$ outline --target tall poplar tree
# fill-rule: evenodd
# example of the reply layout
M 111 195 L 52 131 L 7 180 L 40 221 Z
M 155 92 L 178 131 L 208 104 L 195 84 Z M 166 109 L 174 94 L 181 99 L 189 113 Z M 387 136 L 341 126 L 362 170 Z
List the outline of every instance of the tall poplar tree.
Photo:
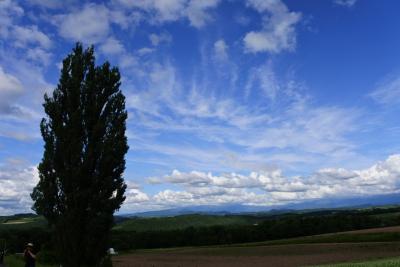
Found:
M 44 152 L 42 160 L 38 167 L 40 180 L 31 195 L 34 202 L 33 209 L 39 214 L 44 216 L 53 228 L 58 254 L 64 267 L 98 266 L 107 253 L 110 231 L 113 225 L 113 213 L 118 210 L 125 199 L 124 194 L 126 187 L 122 176 L 125 168 L 125 155 L 128 150 L 127 139 L 125 134 L 127 114 L 125 107 L 125 98 L 120 89 L 120 74 L 118 68 L 112 67 L 108 62 L 96 67 L 93 46 L 85 50 L 79 42 L 73 50 L 64 60 L 58 85 L 50 97 L 45 93 L 43 106 L 47 116 L 41 120 L 40 128 L 44 143 Z

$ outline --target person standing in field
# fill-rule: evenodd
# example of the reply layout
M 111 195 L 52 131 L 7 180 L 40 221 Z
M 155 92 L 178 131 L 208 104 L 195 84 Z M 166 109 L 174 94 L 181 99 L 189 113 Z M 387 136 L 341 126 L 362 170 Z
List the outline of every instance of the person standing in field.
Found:
M 5 251 L 0 251 L 0 267 L 5 267 L 4 262 Z
M 32 243 L 28 243 L 26 246 L 24 253 L 25 265 L 25 267 L 35 267 L 35 264 L 36 256 L 33 252 L 33 245 Z
M 4 244 L 3 243 L 3 248 L 0 252 L 0 267 L 6 267 L 6 265 L 4 263 L 4 259 L 7 251 L 6 246 L 6 242 L 7 241 L 3 240 Z

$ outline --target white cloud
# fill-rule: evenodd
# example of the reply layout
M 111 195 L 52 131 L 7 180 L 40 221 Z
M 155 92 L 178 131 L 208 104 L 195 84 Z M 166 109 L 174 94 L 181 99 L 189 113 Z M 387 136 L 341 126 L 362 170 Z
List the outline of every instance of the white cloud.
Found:
M 117 2 L 127 7 L 142 10 L 149 16 L 149 21 L 152 23 L 160 23 L 176 21 L 184 18 L 188 19 L 191 25 L 197 28 L 200 28 L 213 19 L 209 13 L 211 9 L 216 7 L 220 1 L 218 0 L 114 0 Z
M 375 90 L 369 94 L 370 97 L 380 104 L 387 105 L 395 104 L 399 103 L 400 99 L 400 76 L 392 76 L 387 78 L 382 82 L 381 82 Z
M 263 18 L 263 26 L 261 31 L 249 31 L 244 38 L 245 51 L 253 53 L 262 52 L 278 53 L 285 50 L 291 51 L 295 49 L 296 43 L 296 32 L 295 27 L 301 18 L 301 13 L 289 11 L 286 5 L 280 0 L 248 0 L 248 5 L 262 14 Z
M 334 0 L 334 3 L 338 5 L 348 7 L 352 7 L 356 4 L 357 0 Z
M 43 95 L 45 91 L 55 86 L 48 83 L 44 77 L 44 71 L 45 65 L 51 56 L 45 49 L 44 51 L 39 47 L 34 47 L 16 51 L 12 49 L 0 49 L 0 63 L 1 61 L 0 71 L 0 136 L 22 141 L 36 139 L 40 137 L 40 132 L 38 128 L 42 114 Z M 20 53 L 26 53 L 24 58 Z
M 354 178 L 358 175 L 353 171 L 349 171 L 345 169 L 341 168 L 336 169 L 334 168 L 324 168 L 326 169 L 322 169 L 317 172 L 317 176 L 321 178 L 324 180 L 330 181 L 331 180 L 345 180 L 349 179 Z
M 193 171 L 189 173 L 184 173 L 174 170 L 171 175 L 168 175 L 163 178 L 165 182 L 176 184 L 181 184 L 187 187 L 218 187 L 226 189 L 229 188 L 255 188 L 262 189 L 269 192 L 273 191 L 282 192 L 295 192 L 308 190 L 303 180 L 302 182 L 299 178 L 288 178 L 283 176 L 281 170 L 275 169 L 276 170 L 266 171 L 260 173 L 252 172 L 248 175 L 243 175 L 235 173 L 225 173 L 218 176 L 212 175 L 212 173 L 206 173 L 197 171 Z
M 271 100 L 275 100 L 276 96 L 280 93 L 282 85 L 280 83 L 277 79 L 271 62 L 262 65 L 251 70 L 245 89 L 246 98 L 251 94 L 253 90 L 261 89 L 262 93 Z
M 125 193 L 126 198 L 124 202 L 124 207 L 126 210 L 127 206 L 131 206 L 130 207 L 137 205 L 141 205 L 141 203 L 149 201 L 150 199 L 148 195 L 137 188 L 132 188 L 128 186 Z
M 144 47 L 142 48 L 137 51 L 138 55 L 144 56 L 142 55 L 144 55 L 153 53 L 155 50 L 154 48 Z
M 21 121 L 18 121 L 20 117 L 29 117 L 24 113 L 27 113 L 23 107 L 18 106 L 12 107 L 15 108 L 13 116 L 10 116 L 12 123 L 3 121 L 0 124 L 1 125 L 0 130 L 0 136 L 5 137 L 24 142 L 28 141 L 32 141 L 34 139 L 38 140 L 41 136 L 39 131 L 37 131 L 38 126 L 39 122 L 33 121 L 35 122 L 29 124 L 27 123 L 21 123 Z M 3 120 L 8 117 L 2 116 Z M 29 116 L 32 117 L 34 116 Z
M 124 55 L 119 58 L 119 66 L 122 68 L 131 68 L 137 66 L 138 66 L 138 62 L 136 57 L 130 54 L 122 54 Z
M 189 204 L 195 203 L 194 197 L 192 193 L 187 192 L 175 191 L 167 189 L 158 193 L 154 196 L 154 200 L 157 202 L 166 204 L 167 205 L 175 205 L 181 201 L 182 203 Z
M 152 18 L 162 22 L 167 21 L 174 21 L 179 19 L 182 15 L 186 2 L 186 0 L 118 0 L 116 1 L 128 7 L 134 8 L 138 8 L 145 11 L 150 13 L 154 16 Z
M 32 201 L 30 197 L 30 193 L 39 180 L 36 166 L 30 166 L 24 161 L 13 159 L 8 159 L 8 160 L 0 164 L 0 199 L 1 215 L 12 214 L 24 212 L 30 212 L 30 208 L 32 204 Z
M 17 25 L 13 27 L 13 36 L 15 40 L 15 45 L 21 47 L 25 47 L 28 45 L 38 45 L 43 48 L 45 49 L 49 49 L 51 47 L 52 43 L 48 36 L 38 29 L 37 26 L 33 26 L 23 27 Z
M 225 60 L 228 58 L 228 54 L 227 53 L 228 47 L 224 40 L 222 39 L 218 39 L 214 44 L 214 51 L 215 55 L 218 60 Z
M 156 154 L 158 158 L 149 159 L 154 164 L 173 166 L 177 168 L 207 169 L 215 171 L 239 171 L 257 169 L 267 169 L 272 166 L 306 169 L 306 163 L 321 167 L 327 164 L 344 164 L 348 166 L 351 158 L 360 160 L 361 156 L 354 152 L 357 148 L 357 144 L 349 136 L 360 128 L 361 111 L 356 109 L 317 105 L 310 103 L 306 94 L 302 93 L 303 87 L 292 80 L 282 80 L 277 78 L 271 64 L 263 64 L 260 68 L 250 69 L 249 73 L 254 76 L 248 86 L 251 94 L 247 103 L 245 97 L 237 99 L 227 91 L 222 95 L 217 93 L 220 85 L 214 85 L 212 81 L 193 81 L 189 84 L 184 84 L 176 68 L 170 63 L 146 66 L 142 69 L 146 74 L 144 83 L 140 85 L 141 90 L 135 90 L 127 95 L 127 105 L 131 118 L 135 123 L 128 127 L 140 127 L 142 134 L 141 139 L 131 141 L 136 150 L 141 150 Z M 163 137 L 167 138 L 171 134 L 178 136 L 189 136 L 191 145 L 183 143 L 179 138 L 165 144 Z M 207 144 L 206 146 L 196 147 L 196 143 Z
M 49 36 L 39 29 L 37 25 L 33 25 L 21 24 L 19 19 L 25 13 L 23 8 L 19 6 L 15 1 L 11 2 L 11 1 L 6 0 L 0 2 L 0 38 L 6 40 L 5 44 L 8 44 L 2 49 L 1 53 L 7 53 L 7 57 L 13 57 L 15 53 L 25 54 L 27 59 L 35 63 L 39 63 L 39 65 L 47 66 L 49 64 L 52 54 L 48 51 L 52 48 L 53 43 Z M 18 54 L 19 59 L 23 57 Z
M 157 46 L 161 44 L 161 43 L 165 43 L 167 44 L 172 42 L 172 37 L 169 33 L 165 32 L 158 34 L 153 33 L 149 35 L 149 38 L 153 46 Z
M 86 43 L 97 43 L 103 40 L 107 37 L 110 30 L 110 21 L 109 12 L 107 8 L 102 5 L 90 4 L 86 4 L 81 10 L 57 17 L 59 24 L 59 33 L 62 37 L 76 41 L 80 41 Z
M 38 47 L 34 48 L 31 48 L 27 49 L 27 58 L 34 61 L 38 62 L 46 66 L 48 66 L 50 63 L 52 56 L 52 54 Z
M 36 5 L 44 8 L 53 9 L 57 9 L 65 7 L 70 7 L 78 2 L 78 0 L 65 0 L 61 1 L 47 0 L 28 0 L 28 2 L 32 5 Z
M 107 40 L 100 45 L 100 49 L 104 54 L 109 55 L 113 55 L 125 53 L 125 49 L 122 43 L 118 40 L 112 37 L 109 37 Z
M 166 176 L 165 178 L 168 182 L 173 183 L 187 183 L 193 185 L 200 185 L 204 184 L 206 185 L 210 183 L 211 179 L 210 175 L 205 173 L 194 171 L 190 173 L 182 173 L 177 170 L 174 170 L 170 176 Z
M 20 17 L 24 14 L 24 10 L 15 2 L 17 1 L 7 0 L 2 0 L 4 1 L 0 1 L 0 37 L 8 37 L 9 31 L 11 27 L 12 25 L 13 27 L 13 20 Z
M 379 162 L 368 168 L 359 170 L 352 170 L 329 168 L 319 170 L 309 176 L 296 176 L 288 177 L 283 175 L 280 169 L 261 172 L 251 172 L 248 176 L 235 173 L 229 173 L 218 175 L 198 171 L 194 171 L 186 173 L 175 170 L 169 175 L 157 179 L 164 182 L 182 186 L 183 190 L 163 190 L 149 198 L 149 202 L 167 206 L 199 205 L 204 204 L 213 205 L 217 204 L 238 203 L 254 205 L 277 205 L 287 203 L 292 203 L 315 199 L 363 196 L 396 193 L 400 193 L 400 155 L 396 154 L 388 157 L 385 161 Z M 259 189 L 258 194 L 252 189 Z
M 28 0 L 29 3 L 33 5 L 37 5 L 43 7 L 52 9 L 59 8 L 62 6 L 62 2 L 61 1 L 45 0 Z
M 287 120 L 274 127 L 262 128 L 255 132 L 253 138 L 242 139 L 244 144 L 254 148 L 275 148 L 286 149 L 290 148 L 311 153 L 317 153 L 323 155 L 328 155 L 342 149 L 348 150 L 352 148 L 352 144 L 344 136 L 357 128 L 356 122 L 360 114 L 355 110 L 349 110 L 338 108 L 311 108 L 308 110 L 303 110 L 301 114 L 290 113 L 286 116 L 284 116 Z
M 191 0 L 188 5 L 185 12 L 189 20 L 191 25 L 197 28 L 200 28 L 206 25 L 206 23 L 212 20 L 212 18 L 210 14 L 210 10 L 218 5 L 220 1 L 218 0 Z
M 333 168 L 319 170 L 308 176 L 285 176 L 280 169 L 260 172 L 252 172 L 247 175 L 235 173 L 223 173 L 219 175 L 199 171 L 183 172 L 175 170 L 169 175 L 157 178 L 159 182 L 172 183 L 183 188 L 175 190 L 167 189 L 159 191 L 153 195 L 149 195 L 141 190 L 138 184 L 127 181 L 128 187 L 126 193 L 126 200 L 122 207 L 121 211 L 134 211 L 165 208 L 177 206 L 198 205 L 212 205 L 238 203 L 252 205 L 275 205 L 298 202 L 315 199 L 363 196 L 396 193 L 400 193 L 400 155 L 395 154 L 382 161 L 375 164 L 368 168 L 357 170 L 348 170 L 341 168 L 337 169 Z M 32 202 L 29 195 L 38 181 L 38 174 L 35 166 L 30 166 L 20 160 L 10 159 L 0 165 L 0 204 L 3 214 L 12 214 L 18 212 L 28 212 Z
M 12 106 L 16 105 L 15 104 L 14 102 L 18 96 L 20 96 L 23 92 L 23 88 L 21 82 L 14 76 L 10 74 L 5 73 L 2 67 L 0 65 L 0 113 L 9 113 L 13 110 Z

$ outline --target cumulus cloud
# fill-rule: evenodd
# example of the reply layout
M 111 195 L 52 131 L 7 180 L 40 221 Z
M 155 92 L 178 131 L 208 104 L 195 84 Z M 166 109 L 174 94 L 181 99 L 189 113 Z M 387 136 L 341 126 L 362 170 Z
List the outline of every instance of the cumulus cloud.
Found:
M 191 187 L 220 187 L 225 189 L 230 188 L 254 188 L 263 189 L 267 191 L 289 192 L 296 191 L 304 191 L 306 188 L 303 182 L 296 178 L 291 181 L 288 177 L 284 177 L 281 170 L 276 169 L 276 170 L 267 171 L 260 173 L 252 172 L 248 175 L 243 175 L 235 173 L 226 173 L 218 176 L 207 173 L 197 171 L 193 171 L 189 173 L 184 173 L 174 170 L 171 175 L 164 176 L 164 180 L 169 183 L 180 184 Z
M 278 53 L 285 50 L 294 50 L 296 45 L 296 32 L 295 27 L 301 18 L 301 12 L 291 12 L 285 4 L 280 0 L 270 0 L 266 1 L 262 0 L 249 0 L 248 5 L 263 15 L 263 25 L 261 31 L 251 31 L 247 33 L 243 40 L 244 41 L 245 51 L 253 53 L 262 52 Z
M 258 172 L 252 172 L 247 175 L 235 173 L 222 173 L 216 176 L 210 172 L 193 171 L 189 172 L 182 172 L 175 170 L 169 175 L 157 178 L 159 183 L 173 184 L 182 188 L 174 190 L 170 189 L 161 190 L 153 195 L 149 195 L 141 190 L 138 184 L 127 180 L 128 187 L 126 193 L 126 200 L 122 207 L 121 212 L 149 210 L 191 205 L 212 205 L 237 203 L 251 205 L 278 205 L 316 199 L 361 196 L 396 193 L 400 193 L 400 154 L 390 155 L 386 160 L 378 162 L 370 167 L 359 170 L 349 170 L 341 168 L 326 168 L 317 171 L 308 176 L 285 176 L 280 169 Z M 35 166 L 30 166 L 23 161 L 14 159 L 10 159 L 0 165 L 0 205 L 4 214 L 10 214 L 18 212 L 28 212 L 32 202 L 28 196 L 38 181 L 38 174 Z
M 24 212 L 31 212 L 30 208 L 32 204 L 32 201 L 30 197 L 32 190 L 39 180 L 36 166 L 31 166 L 22 160 L 16 159 L 9 159 L 4 162 L 0 163 L 0 199 L 1 215 L 12 214 Z
M 174 206 L 208 204 L 209 205 L 235 203 L 255 205 L 275 205 L 287 203 L 292 203 L 315 199 L 361 196 L 396 193 L 400 193 L 400 154 L 390 155 L 386 160 L 377 163 L 368 168 L 357 170 L 353 170 L 329 168 L 319 170 L 308 176 L 297 176 L 287 177 L 278 169 L 261 172 L 252 172 L 247 175 L 228 173 L 217 175 L 198 171 L 182 172 L 175 170 L 170 174 L 157 179 L 164 182 L 182 186 L 182 190 L 162 190 L 149 199 L 155 203 Z
M 57 19 L 59 22 L 59 33 L 62 37 L 76 41 L 81 41 L 85 43 L 97 43 L 103 40 L 107 37 L 110 30 L 110 18 L 108 9 L 104 5 L 90 4 L 86 4 L 81 10 L 64 15 L 58 16 Z
M 182 173 L 177 170 L 174 170 L 170 176 L 166 176 L 166 180 L 171 183 L 182 183 L 186 184 L 187 183 L 193 185 L 206 185 L 210 183 L 211 181 L 211 174 L 208 174 L 200 172 L 194 171 L 190 173 Z
M 126 200 L 125 204 L 128 205 L 129 205 L 132 203 L 144 202 L 149 200 L 149 198 L 147 194 L 143 192 L 138 189 L 134 188 L 128 188 L 127 192 L 126 193 Z
M 356 4 L 357 0 L 334 0 L 334 3 L 341 6 L 348 7 L 352 7 Z
M 188 4 L 188 5 L 185 12 L 189 20 L 191 25 L 197 28 L 201 28 L 202 27 L 208 22 L 212 20 L 210 13 L 209 13 L 211 9 L 216 7 L 219 4 L 220 0 L 191 0 Z
M 30 197 L 30 194 L 39 181 L 39 177 L 37 167 L 29 164 L 23 160 L 19 159 L 8 159 L 0 163 L 0 215 L 4 215 L 28 212 L 32 212 L 31 208 L 33 203 Z M 151 200 L 149 196 L 141 190 L 139 185 L 131 181 L 127 180 L 127 189 L 125 193 L 126 199 L 122 209 L 126 211 L 135 210 L 140 210 L 142 203 L 147 203 L 146 208 L 151 206 Z
M 160 23 L 176 21 L 184 18 L 188 19 L 191 25 L 197 28 L 201 28 L 208 22 L 212 20 L 212 18 L 209 12 L 211 9 L 216 7 L 220 1 L 218 0 L 148 0 L 114 0 L 127 7 L 138 9 L 145 12 L 148 16 L 151 23 Z
M 354 178 L 357 176 L 357 173 L 353 171 L 351 171 L 341 168 L 336 169 L 334 168 L 326 168 L 319 170 L 317 173 L 318 178 L 321 178 L 321 180 L 331 181 L 335 181 L 346 180 Z

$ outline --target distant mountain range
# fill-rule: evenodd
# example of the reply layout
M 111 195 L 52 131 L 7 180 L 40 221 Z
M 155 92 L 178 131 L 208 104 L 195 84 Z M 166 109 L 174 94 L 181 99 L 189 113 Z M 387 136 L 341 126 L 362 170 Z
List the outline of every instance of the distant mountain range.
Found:
M 400 204 L 400 194 L 388 194 L 384 195 L 378 195 L 361 197 L 343 198 L 330 198 L 314 200 L 310 200 L 301 202 L 282 205 L 268 206 L 257 206 L 237 204 L 215 205 L 205 205 L 181 207 L 163 210 L 124 214 L 119 214 L 119 216 L 128 217 L 161 217 L 182 215 L 189 214 L 204 214 L 215 215 L 238 214 L 264 213 L 275 214 L 293 211 L 321 209 L 350 208 L 358 208 L 387 205 L 395 205 Z

